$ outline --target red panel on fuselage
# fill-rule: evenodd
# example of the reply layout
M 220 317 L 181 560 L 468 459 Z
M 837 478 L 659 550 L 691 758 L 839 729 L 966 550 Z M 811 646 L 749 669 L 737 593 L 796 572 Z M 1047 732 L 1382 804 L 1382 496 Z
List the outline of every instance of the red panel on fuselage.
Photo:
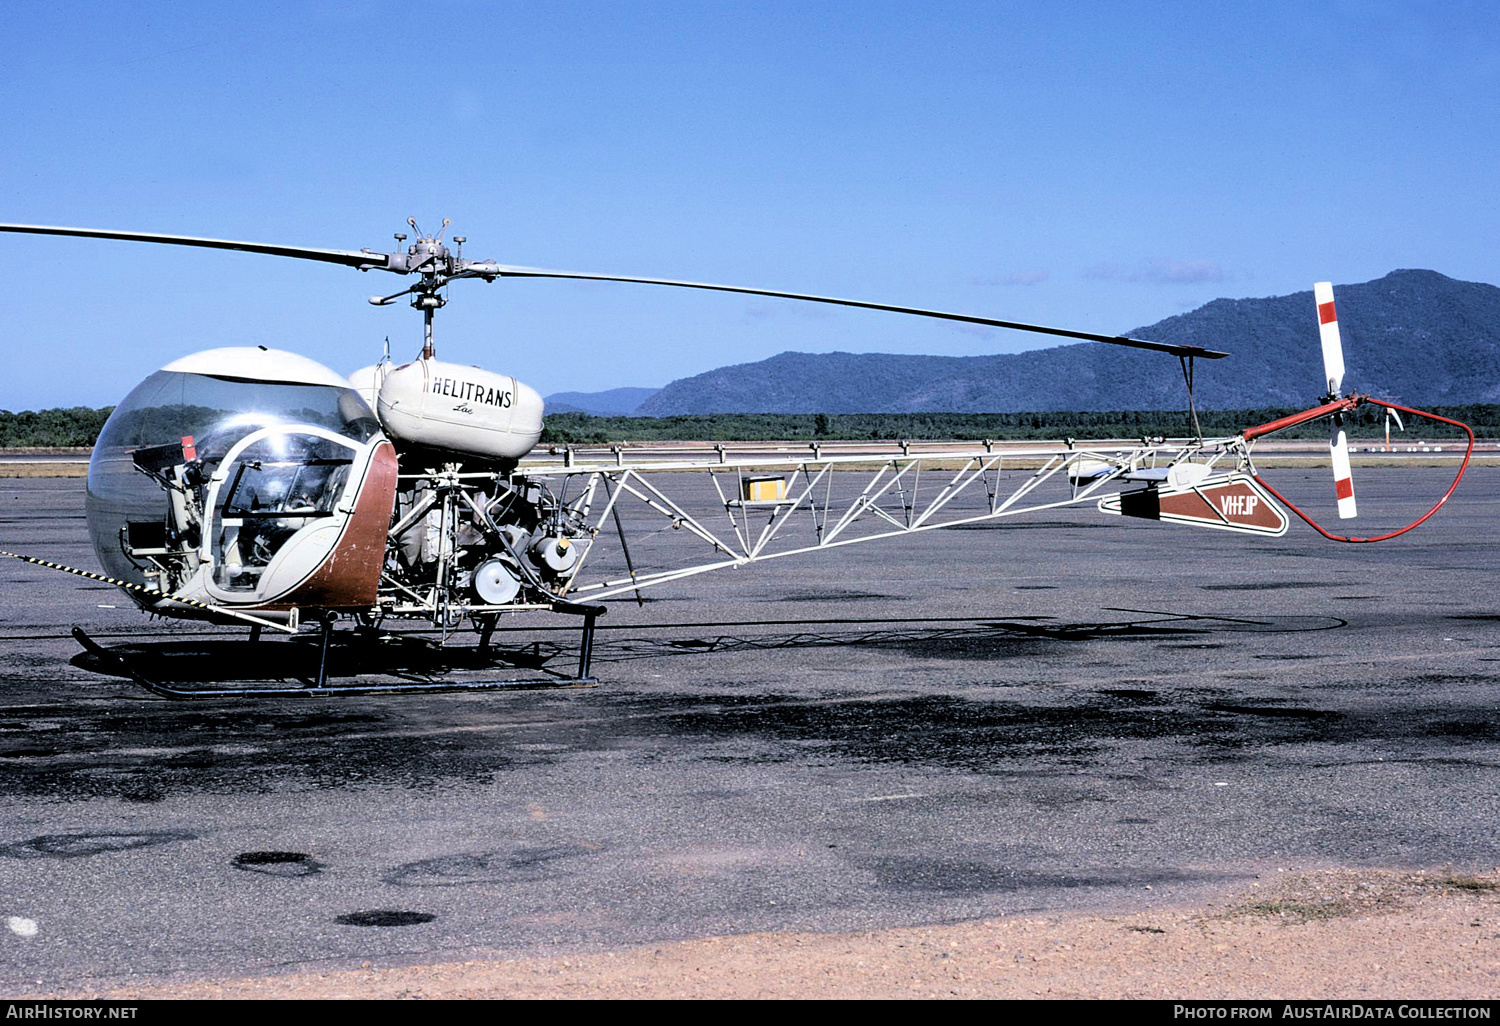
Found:
M 311 575 L 291 592 L 268 604 L 254 608 L 269 610 L 286 610 L 294 607 L 304 610 L 366 610 L 375 604 L 386 551 L 386 542 L 394 503 L 398 472 L 397 456 L 390 442 L 381 442 L 376 446 L 355 503 L 355 507 L 330 555 Z

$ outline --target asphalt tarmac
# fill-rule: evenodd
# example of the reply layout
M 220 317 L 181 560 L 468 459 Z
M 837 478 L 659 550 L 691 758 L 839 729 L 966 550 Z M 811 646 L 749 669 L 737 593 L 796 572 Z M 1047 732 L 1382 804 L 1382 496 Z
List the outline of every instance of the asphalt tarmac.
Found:
M 596 689 L 426 696 L 169 702 L 88 667 L 67 629 L 76 622 L 107 644 L 201 643 L 226 676 L 248 675 L 243 633 L 148 621 L 114 588 L 6 559 L 0 569 L 0 993 L 70 990 L 152 980 L 604 949 L 689 937 L 771 930 L 834 931 L 947 922 L 1027 912 L 1140 908 L 1198 901 L 1276 870 L 1341 865 L 1489 870 L 1500 863 L 1496 823 L 1500 760 L 1500 580 L 1495 549 L 1500 470 L 1477 467 L 1445 510 L 1418 531 L 1383 545 L 1333 545 L 1299 523 L 1274 540 L 1068 511 L 795 558 L 678 582 L 640 606 L 616 598 L 599 627 Z M 0 480 L 0 547 L 91 569 L 79 480 Z M 1381 469 L 1356 473 L 1364 508 L 1441 494 L 1451 470 Z M 1332 490 L 1322 469 L 1274 477 L 1311 496 Z M 535 640 L 571 659 L 571 633 L 505 636 L 508 644 Z

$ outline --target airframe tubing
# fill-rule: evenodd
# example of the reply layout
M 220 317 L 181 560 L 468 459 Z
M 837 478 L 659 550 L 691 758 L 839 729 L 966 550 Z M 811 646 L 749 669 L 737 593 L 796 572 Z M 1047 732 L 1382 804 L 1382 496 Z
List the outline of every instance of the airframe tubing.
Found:
M 1363 396 L 1356 395 L 1328 402 L 1321 406 L 1296 413 L 1243 431 L 1242 436 L 1247 442 L 1271 433 L 1337 413 L 1351 411 L 1363 402 L 1375 402 L 1379 405 L 1387 405 Z
M 1317 532 L 1329 540 L 1348 543 L 1363 543 L 1384 541 L 1411 531 L 1435 514 L 1453 494 L 1467 469 L 1476 444 L 1473 430 L 1463 422 L 1362 395 L 1355 395 L 1246 430 L 1242 435 L 1247 441 L 1324 416 L 1351 410 L 1365 403 L 1461 428 L 1468 436 L 1467 448 L 1457 473 L 1449 487 L 1431 508 L 1420 517 L 1398 530 L 1372 537 L 1341 536 L 1331 533 L 1280 493 L 1252 468 L 1252 476 L 1274 496 Z
M 922 522 L 910 527 L 871 502 L 920 462 L 935 458 L 933 454 L 911 454 L 905 467 L 887 479 L 874 497 L 870 493 L 873 482 L 850 502 L 860 513 L 873 512 L 892 524 L 894 530 L 834 541 L 838 529 L 825 533 L 817 544 L 768 553 L 762 546 L 747 556 L 737 556 L 698 565 L 636 574 L 632 578 L 600 581 L 571 587 L 571 594 L 598 600 L 724 568 L 851 545 L 1074 505 L 1090 500 L 1109 481 L 1115 480 L 1131 465 L 1168 452 L 1178 459 L 1188 453 L 1240 441 L 1237 436 L 1204 442 L 1188 441 L 1137 447 L 1128 457 L 1087 450 L 1026 453 L 1049 458 L 1003 503 L 993 496 L 988 512 L 938 523 Z M 1043 483 L 1081 459 L 1102 459 L 1116 465 L 1111 475 L 1094 482 L 1067 499 L 1021 507 L 1015 505 Z M 656 512 L 675 519 L 670 511 L 632 487 L 628 491 Z M 758 463 L 800 468 L 804 464 L 819 466 L 819 460 L 762 460 Z M 923 515 L 934 501 L 946 504 L 952 497 L 945 488 L 938 496 L 911 507 Z M 673 505 L 661 492 L 643 478 L 636 468 L 629 468 L 643 487 Z M 971 473 L 960 480 L 958 490 L 967 489 L 982 477 Z M 788 506 L 778 519 L 786 517 L 795 507 Z M 810 489 L 803 489 L 800 500 L 810 497 Z M 603 472 L 576 468 L 571 473 Z M 900 457 L 883 461 L 892 467 Z

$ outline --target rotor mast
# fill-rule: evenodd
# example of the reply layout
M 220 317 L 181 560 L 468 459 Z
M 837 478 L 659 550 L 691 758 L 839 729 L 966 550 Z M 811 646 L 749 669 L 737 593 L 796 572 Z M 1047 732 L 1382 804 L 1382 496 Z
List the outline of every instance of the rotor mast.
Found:
M 408 290 L 412 297 L 410 305 L 423 313 L 424 341 L 421 355 L 423 359 L 433 359 L 435 355 L 434 336 L 434 314 L 446 304 L 447 299 L 443 292 L 451 274 L 459 269 L 462 263 L 461 259 L 453 256 L 442 242 L 442 235 L 452 221 L 444 217 L 440 231 L 431 237 L 421 230 L 414 218 L 409 217 L 406 222 L 418 237 L 405 254 L 409 263 L 408 272 L 420 272 L 423 278 Z M 375 305 L 387 305 L 403 293 L 385 297 L 371 297 L 369 302 Z M 393 235 L 399 247 L 407 238 L 407 234 L 398 232 Z M 464 237 L 455 237 L 455 242 L 461 246 Z

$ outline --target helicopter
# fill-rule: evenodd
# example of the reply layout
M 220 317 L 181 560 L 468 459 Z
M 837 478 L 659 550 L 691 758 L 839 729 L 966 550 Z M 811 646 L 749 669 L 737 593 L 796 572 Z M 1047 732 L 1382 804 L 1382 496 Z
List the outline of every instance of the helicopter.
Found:
M 389 356 L 346 377 L 303 355 L 260 346 L 222 348 L 186 355 L 161 367 L 120 401 L 97 438 L 88 469 L 86 520 L 102 574 L 0 549 L 0 554 L 117 585 L 147 614 L 227 624 L 294 634 L 317 625 L 318 671 L 298 687 L 194 687 L 164 683 L 75 627 L 72 634 L 88 652 L 157 695 L 174 698 L 428 691 L 590 685 L 594 624 L 609 600 L 714 570 L 1089 502 L 1102 513 L 1274 537 L 1288 530 L 1286 507 L 1332 541 L 1371 543 L 1406 533 L 1433 515 L 1458 487 L 1475 445 L 1472 431 L 1457 421 L 1341 389 L 1345 371 L 1331 284 L 1314 287 L 1327 391 L 1317 406 L 1226 438 L 1204 438 L 1192 403 L 1195 361 L 1228 356 L 1217 350 L 892 304 L 704 282 L 535 268 L 462 257 L 464 237 L 424 232 L 411 217 L 395 251 L 322 249 L 202 237 L 39 225 L 0 224 L 0 232 L 89 238 L 238 251 L 417 276 L 414 285 L 368 301 L 386 307 L 404 298 L 424 316 L 419 357 L 398 366 Z M 627 461 L 623 451 L 538 450 L 545 404 L 536 390 L 510 376 L 437 358 L 433 322 L 454 281 L 547 278 L 656 285 L 818 303 L 998 327 L 1177 356 L 1187 390 L 1194 435 L 1109 445 L 1003 443 L 838 447 L 814 442 L 807 451 L 741 452 L 706 446 Z M 1400 529 L 1374 537 L 1343 536 L 1326 529 L 1265 481 L 1251 458 L 1255 440 L 1302 423 L 1327 418 L 1339 518 L 1357 515 L 1344 416 L 1365 404 L 1456 426 L 1468 434 L 1468 447 L 1451 486 L 1425 514 Z M 379 685 L 334 683 L 327 668 L 335 621 L 352 618 L 358 634 L 380 640 L 387 621 L 422 621 L 447 638 L 471 628 L 487 654 L 500 617 L 526 611 L 565 613 L 582 618 L 577 671 L 506 680 L 403 679 Z M 682 497 L 689 471 L 707 479 L 708 503 Z M 620 510 L 627 505 L 659 526 L 655 531 L 628 531 Z M 642 559 L 663 536 L 685 539 L 666 559 Z

